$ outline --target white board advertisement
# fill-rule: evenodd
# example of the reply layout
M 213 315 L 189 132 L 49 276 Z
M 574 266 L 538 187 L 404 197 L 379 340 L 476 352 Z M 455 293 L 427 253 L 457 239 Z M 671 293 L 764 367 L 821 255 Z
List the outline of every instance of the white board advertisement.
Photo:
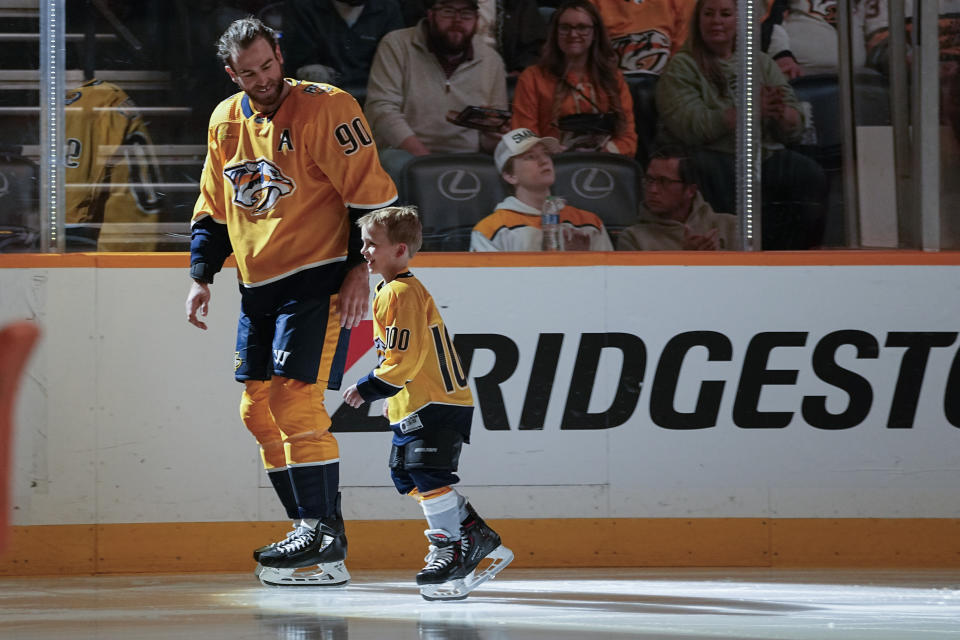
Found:
M 462 483 L 493 517 L 960 517 L 960 268 L 952 266 L 588 266 L 584 267 L 420 268 L 414 271 L 431 291 L 454 338 L 477 402 L 472 437 L 461 458 Z M 240 387 L 231 377 L 238 297 L 229 272 L 217 277 L 207 333 L 186 324 L 183 307 L 188 282 L 178 269 L 99 269 L 3 270 L 4 290 L 31 301 L 45 333 L 18 408 L 14 501 L 16 523 L 182 521 L 282 519 L 263 477 L 255 445 L 237 417 Z M 341 448 L 341 479 L 350 518 L 417 517 L 392 488 L 386 464 L 391 439 L 377 403 L 352 411 L 330 390 L 326 401 Z M 369 320 L 356 331 L 344 383 L 352 383 L 376 365 Z M 5 320 L 20 313 L 9 294 L 0 300 Z

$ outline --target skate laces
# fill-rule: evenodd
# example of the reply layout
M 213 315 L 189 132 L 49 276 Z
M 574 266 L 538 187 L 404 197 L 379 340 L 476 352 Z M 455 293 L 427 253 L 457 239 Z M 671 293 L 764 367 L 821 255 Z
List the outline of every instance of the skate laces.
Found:
M 294 523 L 290 531 L 287 532 L 284 539 L 274 544 L 277 545 L 283 544 L 285 543 L 298 534 L 300 528 L 300 524 Z
M 434 545 L 430 545 L 428 554 L 425 558 L 427 565 L 424 570 L 428 570 L 444 568 L 454 561 L 456 553 L 456 542 L 440 547 Z
M 318 534 L 317 530 L 303 525 L 298 525 L 295 531 L 291 532 L 286 540 L 278 544 L 278 550 L 284 553 L 289 553 L 299 551 L 307 547 L 314 542 Z

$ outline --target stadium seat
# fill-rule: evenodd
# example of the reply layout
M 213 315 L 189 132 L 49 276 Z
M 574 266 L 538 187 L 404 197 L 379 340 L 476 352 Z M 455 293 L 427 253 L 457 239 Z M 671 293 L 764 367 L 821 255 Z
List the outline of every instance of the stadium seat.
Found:
M 3 198 L 4 206 L 0 211 L 0 252 L 18 252 L 35 251 L 39 249 L 39 200 L 38 165 L 20 153 L 21 148 L 17 146 L 0 146 L 0 198 Z
M 418 207 L 423 227 L 424 242 L 422 251 L 469 251 L 470 231 L 477 222 L 494 211 L 496 205 L 507 196 L 507 190 L 490 156 L 478 153 L 446 153 L 412 158 L 404 168 L 401 178 L 401 201 Z
M 642 194 L 640 188 L 641 167 L 634 159 L 616 154 L 597 152 L 560 153 L 554 157 L 556 177 L 553 193 L 564 198 L 572 206 L 595 213 L 600 216 L 612 239 L 616 242 L 616 237 L 622 229 L 636 222 Z
M 813 153 L 820 159 L 839 155 L 842 138 L 838 80 L 835 74 L 818 74 L 798 77 L 790 82 L 799 102 L 806 102 L 811 105 L 814 125 L 816 132 L 816 142 Z
M 625 77 L 633 102 L 633 110 L 638 143 L 635 158 L 641 165 L 645 165 L 654 148 L 657 129 L 657 120 L 658 116 L 655 98 L 655 90 L 659 76 L 648 74 L 633 74 Z
M 798 77 L 790 82 L 799 102 L 809 102 L 812 106 L 814 125 L 817 136 L 815 155 L 822 160 L 827 160 L 840 155 L 843 136 L 840 106 L 839 79 L 835 74 L 817 74 Z M 880 73 L 864 70 L 855 74 L 854 83 L 854 120 L 857 126 L 882 126 L 891 124 L 889 97 L 886 80 Z
M 28 359 L 38 338 L 39 330 L 35 324 L 25 321 L 9 324 L 0 331 L 0 553 L 5 549 L 9 533 L 10 506 L 12 438 L 14 408 L 20 381 Z
M 819 162 L 825 171 L 828 181 L 828 192 L 826 226 L 824 237 L 824 246 L 846 246 L 849 240 L 845 233 L 843 191 L 843 133 L 840 106 L 839 80 L 835 73 L 803 75 L 790 81 L 799 102 L 810 102 L 816 139 L 815 144 L 798 148 Z M 889 93 L 886 78 L 873 70 L 861 69 L 854 74 L 854 121 L 857 126 L 883 126 L 891 124 Z

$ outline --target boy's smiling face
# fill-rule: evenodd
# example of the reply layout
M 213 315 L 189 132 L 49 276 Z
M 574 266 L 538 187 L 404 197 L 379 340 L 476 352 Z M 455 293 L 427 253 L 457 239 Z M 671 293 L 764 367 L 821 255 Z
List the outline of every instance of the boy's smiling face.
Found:
M 406 271 L 409 260 L 407 245 L 403 243 L 393 243 L 389 240 L 386 230 L 382 225 L 373 224 L 362 226 L 361 235 L 363 242 L 361 252 L 368 264 L 369 272 L 383 277 L 388 282 L 394 279 L 397 275 Z

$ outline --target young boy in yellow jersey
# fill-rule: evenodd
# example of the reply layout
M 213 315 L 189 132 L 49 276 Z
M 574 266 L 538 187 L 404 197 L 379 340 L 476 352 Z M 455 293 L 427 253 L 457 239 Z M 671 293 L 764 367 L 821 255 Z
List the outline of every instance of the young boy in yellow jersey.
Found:
M 373 303 L 374 332 L 380 365 L 343 393 L 346 403 L 355 408 L 378 399 L 386 398 L 385 414 L 394 433 L 390 462 L 391 475 L 398 492 L 418 499 L 430 528 L 424 532 L 430 543 L 427 565 L 416 576 L 423 597 L 428 600 L 463 599 L 480 584 L 494 577 L 513 560 L 513 555 L 452 485 L 460 481 L 456 473 L 462 444 L 469 441 L 474 401 L 454 345 L 432 297 L 408 268 L 409 261 L 421 245 L 421 225 L 414 207 L 387 207 L 361 216 L 356 223 L 361 229 L 363 244 L 362 251 L 370 272 L 382 276 Z M 482 560 L 489 559 L 490 564 L 477 571 Z

